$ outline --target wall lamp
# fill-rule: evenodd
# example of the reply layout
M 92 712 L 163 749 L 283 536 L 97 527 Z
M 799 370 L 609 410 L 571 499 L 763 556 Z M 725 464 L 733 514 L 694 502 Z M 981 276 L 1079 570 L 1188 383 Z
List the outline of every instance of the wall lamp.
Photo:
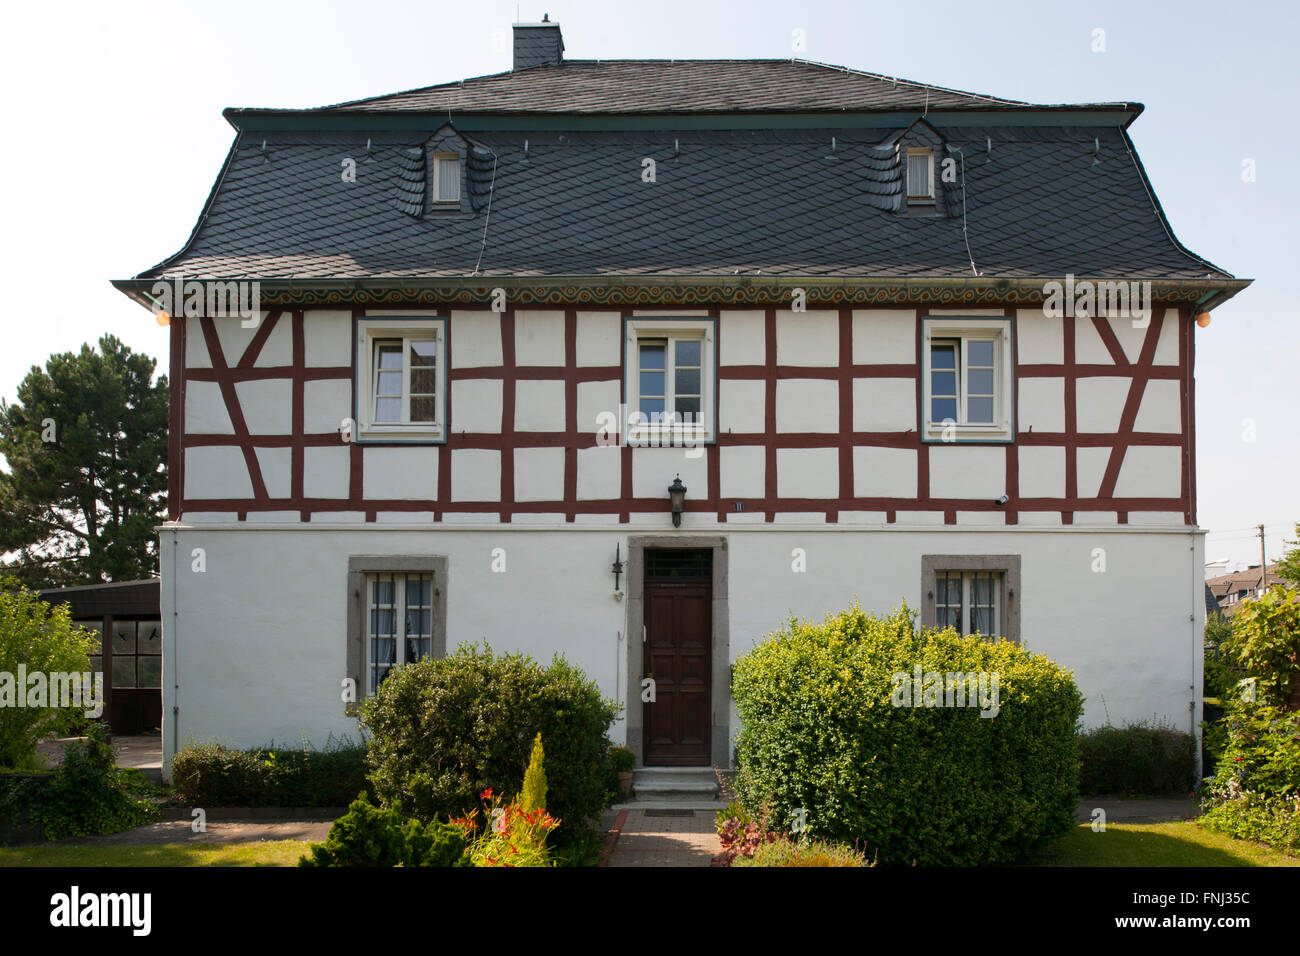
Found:
M 682 513 L 684 509 L 684 500 L 688 488 L 682 483 L 678 474 L 668 489 L 674 527 L 680 527 Z

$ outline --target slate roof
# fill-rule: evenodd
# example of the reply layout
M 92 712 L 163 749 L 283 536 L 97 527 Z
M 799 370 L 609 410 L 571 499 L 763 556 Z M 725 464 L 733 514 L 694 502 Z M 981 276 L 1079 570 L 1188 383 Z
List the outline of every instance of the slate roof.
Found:
M 1115 125 L 1032 125 L 1015 111 L 1043 108 L 804 62 L 759 61 L 572 61 L 291 114 L 278 132 L 242 129 L 193 235 L 183 251 L 136 277 L 136 282 L 166 275 L 260 280 L 494 276 L 646 277 L 760 275 L 771 277 L 971 277 L 971 261 L 985 277 L 1083 276 L 1170 279 L 1232 278 L 1176 242 L 1122 127 L 1141 107 L 1117 103 Z M 878 126 L 840 125 L 830 111 L 928 109 L 996 111 L 996 125 L 935 125 L 937 179 L 944 160 L 954 160 L 958 180 L 944 185 L 937 215 L 916 215 L 898 202 L 901 172 L 893 146 L 907 118 Z M 818 129 L 701 129 L 689 122 L 648 131 L 562 129 L 570 114 L 590 121 L 589 110 L 698 114 L 737 110 L 829 112 Z M 421 194 L 421 157 L 471 110 L 480 120 L 465 127 L 467 201 L 461 214 L 431 210 Z M 339 113 L 428 114 L 422 129 L 381 133 L 350 128 Z M 561 114 L 552 131 L 485 130 L 491 115 L 531 110 Z M 356 160 L 356 182 L 344 182 L 339 172 L 344 159 Z M 656 161 L 655 183 L 641 178 L 646 157 Z M 226 111 L 238 128 L 249 111 Z
M 1007 110 L 1029 108 L 1032 104 L 948 89 L 872 73 L 801 60 L 565 60 L 562 65 L 507 72 L 322 107 L 326 112 L 446 112 L 500 113 L 545 112 L 652 113 L 914 111 L 949 109 Z M 1117 107 L 1141 109 L 1135 104 L 1093 104 L 1073 108 L 1086 109 Z
M 954 127 L 944 132 L 965 167 L 965 206 L 970 247 L 967 253 L 958 193 L 953 216 L 931 218 L 904 216 L 879 207 L 869 174 L 876 144 L 891 130 L 707 131 L 541 133 L 476 132 L 478 170 L 471 170 L 470 192 L 493 198 L 473 215 L 412 217 L 396 203 L 422 137 L 339 133 L 241 134 L 206 216 L 187 251 L 145 277 L 166 271 L 220 278 L 453 276 L 482 275 L 568 275 L 969 276 L 971 256 L 982 274 L 1003 276 L 1074 275 L 1195 278 L 1226 274 L 1186 252 L 1173 240 L 1119 129 Z M 341 182 L 342 159 L 357 159 L 357 182 Z M 656 182 L 642 182 L 643 158 L 656 159 Z

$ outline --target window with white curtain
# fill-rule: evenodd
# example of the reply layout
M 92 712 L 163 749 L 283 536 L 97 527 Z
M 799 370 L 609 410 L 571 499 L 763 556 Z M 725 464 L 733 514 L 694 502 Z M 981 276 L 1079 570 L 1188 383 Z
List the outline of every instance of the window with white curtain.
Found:
M 432 574 L 394 572 L 369 574 L 366 578 L 367 612 L 366 650 L 369 692 L 374 693 L 393 668 L 419 660 L 432 654 L 433 620 Z
M 935 578 L 935 623 L 942 628 L 951 627 L 963 635 L 1003 636 L 999 602 L 999 595 L 1002 589 L 1002 573 L 990 571 L 937 571 Z
M 909 148 L 906 152 L 907 197 L 909 202 L 934 202 L 933 163 L 933 150 L 929 148 Z
M 460 159 L 457 153 L 439 153 L 434 156 L 434 204 L 458 204 L 460 200 L 461 172 Z

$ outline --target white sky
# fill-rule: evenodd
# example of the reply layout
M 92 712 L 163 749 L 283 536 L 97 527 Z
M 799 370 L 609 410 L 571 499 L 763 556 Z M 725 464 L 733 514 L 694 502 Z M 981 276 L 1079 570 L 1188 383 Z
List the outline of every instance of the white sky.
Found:
M 987 94 L 1039 102 L 1140 101 L 1148 108 L 1130 131 L 1178 239 L 1195 252 L 1255 285 L 1215 312 L 1210 328 L 1198 331 L 1197 427 L 1199 523 L 1211 531 L 1206 557 L 1258 562 L 1254 525 L 1266 523 L 1270 561 L 1300 517 L 1296 300 L 1281 284 L 1300 280 L 1293 263 L 1298 208 L 1295 38 L 1300 22 L 1296 4 L 1279 0 L 1235 8 L 1218 3 L 862 2 L 538 2 L 518 6 L 519 19 L 559 21 L 569 58 L 737 58 L 790 56 L 792 30 L 806 31 L 806 58 Z M 506 70 L 516 2 L 453 2 L 231 0 L 223 3 L 13 3 L 6 8 L 0 75 L 5 100 L 0 162 L 0 270 L 11 295 L 0 365 L 0 395 L 10 401 L 30 367 L 110 331 L 166 368 L 167 336 L 148 313 L 111 288 L 109 279 L 129 277 L 178 250 L 189 236 L 234 135 L 219 113 L 226 106 L 309 107 Z M 1256 182 L 1242 182 L 1242 161 L 1255 160 Z M 1091 52 L 1095 28 L 1105 30 L 1105 53 Z M 1243 441 L 1244 419 L 1253 419 L 1256 441 Z

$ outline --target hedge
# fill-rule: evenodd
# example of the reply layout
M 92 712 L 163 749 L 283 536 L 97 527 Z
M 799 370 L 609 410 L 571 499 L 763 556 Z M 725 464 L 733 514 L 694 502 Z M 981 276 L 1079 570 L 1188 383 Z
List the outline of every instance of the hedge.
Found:
M 216 743 L 191 743 L 174 755 L 172 765 L 173 785 L 185 804 L 209 807 L 229 806 L 338 807 L 348 806 L 366 789 L 365 770 L 365 746 L 331 739 L 322 750 L 313 750 L 305 744 L 299 749 L 269 747 L 250 750 L 232 749 Z
M 361 708 L 361 721 L 371 740 L 367 759 L 370 783 L 381 804 L 426 821 L 463 815 L 479 805 L 479 794 L 488 788 L 507 796 L 519 793 L 537 733 L 544 740 L 549 812 L 562 821 L 556 837 L 569 840 L 588 827 L 606 805 L 611 744 L 605 735 L 617 709 L 580 670 L 558 656 L 546 667 L 521 654 L 494 655 L 491 649 L 465 645 L 443 659 L 428 658 L 393 670 Z
M 743 726 L 737 741 L 736 789 L 745 808 L 753 813 L 767 801 L 771 817 L 780 827 L 802 820 L 814 838 L 858 846 L 881 864 L 964 865 L 1011 863 L 1066 833 L 1075 823 L 1079 769 L 1077 730 L 1083 702 L 1070 672 L 1009 642 L 961 636 L 951 630 L 918 630 L 906 606 L 881 619 L 855 606 L 817 624 L 793 620 L 736 662 L 732 690 Z M 931 674 L 985 674 L 984 697 L 973 706 L 937 706 Z M 938 701 L 958 703 L 957 688 L 946 681 Z M 904 696 L 919 669 L 919 694 Z
M 1161 723 L 1138 722 L 1119 727 L 1108 725 L 1092 729 L 1080 736 L 1081 779 L 1080 790 L 1087 794 L 1158 794 L 1176 792 L 1186 794 L 1196 786 L 1196 741 L 1192 735 Z

